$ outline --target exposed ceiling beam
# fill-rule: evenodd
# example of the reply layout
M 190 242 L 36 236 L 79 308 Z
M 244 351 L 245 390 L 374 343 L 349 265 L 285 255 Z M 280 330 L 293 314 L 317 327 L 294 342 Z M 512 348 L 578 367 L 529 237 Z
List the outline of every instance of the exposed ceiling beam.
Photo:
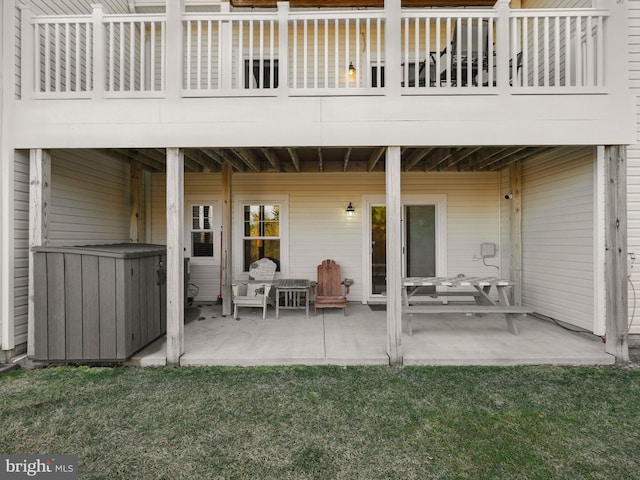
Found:
M 347 148 L 347 149 L 344 156 L 343 163 L 343 172 L 347 172 L 348 170 L 349 161 L 352 149 L 351 148 Z
M 220 171 L 220 164 L 214 160 L 210 157 L 206 155 L 200 150 L 193 150 L 190 154 L 191 158 L 198 163 L 203 167 L 211 171 Z
M 255 172 L 260 172 L 260 162 L 256 155 L 248 148 L 239 148 L 235 149 L 230 150 L 246 164 L 249 168 Z
M 320 147 L 319 146 L 317 150 L 318 154 L 319 169 L 320 173 L 324 171 L 323 158 L 322 152 L 322 148 Z
M 371 172 L 372 171 L 373 171 L 380 159 L 386 151 L 386 147 L 378 147 L 378 148 L 374 150 L 369 160 L 367 167 L 367 171 Z
M 522 147 L 513 147 L 504 152 L 494 154 L 480 162 L 479 162 L 477 166 L 478 170 L 486 169 L 490 170 L 490 166 L 499 162 L 502 160 L 511 156 L 526 149 L 527 147 L 520 146 Z
M 273 169 L 277 172 L 280 172 L 280 162 L 278 158 L 273 149 L 263 148 L 261 150 L 264 155 L 267 159 L 271 165 Z
M 293 166 L 299 174 L 301 170 L 300 165 L 300 161 L 296 151 L 294 148 L 287 148 L 287 150 L 291 159 Z
M 499 162 L 493 163 L 488 170 L 494 171 L 503 168 L 516 161 L 523 161 L 528 159 L 545 153 L 558 147 L 529 147 L 526 151 L 522 151 L 519 153 L 508 157 L 504 159 Z
M 463 148 L 442 148 L 438 150 L 437 155 L 434 155 L 427 164 L 426 162 L 425 169 L 426 172 L 437 170 L 438 171 L 442 170 L 442 166 L 453 156 L 459 151 Z
M 439 167 L 442 170 L 446 170 L 444 169 L 450 168 L 458 164 L 482 148 L 483 147 L 474 147 L 472 148 L 464 148 L 459 150 L 447 160 L 444 164 Z
M 433 148 L 428 148 L 424 149 L 417 149 L 409 155 L 404 164 L 404 171 L 407 172 L 411 170 L 414 166 L 426 157 L 429 153 L 433 151 Z
M 166 168 L 165 163 L 163 162 L 152 159 L 147 156 L 140 154 L 138 150 L 118 149 L 112 149 L 108 151 L 123 156 L 130 160 L 135 160 L 146 166 L 153 171 L 160 172 L 164 172 Z
M 228 154 L 225 154 L 224 152 L 206 148 L 202 148 L 203 153 L 222 165 L 222 163 L 227 163 L 240 172 L 244 171 L 244 163 L 243 163 L 232 157 Z

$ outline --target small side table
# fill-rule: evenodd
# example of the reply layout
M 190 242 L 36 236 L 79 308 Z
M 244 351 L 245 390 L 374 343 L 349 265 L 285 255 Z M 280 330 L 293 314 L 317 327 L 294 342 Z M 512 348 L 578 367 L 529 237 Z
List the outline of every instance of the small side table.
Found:
M 301 298 L 304 294 L 304 306 L 307 320 L 309 315 L 310 280 L 305 279 L 281 279 L 276 282 L 276 319 L 278 319 L 280 309 L 299 309 L 303 308 Z M 280 292 L 284 293 L 284 302 L 283 306 L 280 306 Z

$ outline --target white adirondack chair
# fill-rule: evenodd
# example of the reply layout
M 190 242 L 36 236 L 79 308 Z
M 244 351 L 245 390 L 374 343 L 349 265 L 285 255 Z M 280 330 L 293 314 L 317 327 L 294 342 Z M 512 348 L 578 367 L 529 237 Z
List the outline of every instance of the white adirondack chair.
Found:
M 267 258 L 263 258 L 250 265 L 249 274 L 249 280 L 246 282 L 235 282 L 232 286 L 234 309 L 234 319 L 238 319 L 238 307 L 250 307 L 263 309 L 263 321 L 266 317 L 267 305 L 272 302 L 269 295 L 272 286 L 277 264 Z

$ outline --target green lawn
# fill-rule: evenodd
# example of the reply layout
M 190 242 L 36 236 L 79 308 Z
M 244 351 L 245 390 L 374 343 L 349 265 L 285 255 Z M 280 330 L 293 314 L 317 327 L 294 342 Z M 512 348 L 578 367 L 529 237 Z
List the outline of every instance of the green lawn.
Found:
M 62 367 L 0 374 L 0 454 L 78 454 L 81 479 L 306 479 L 466 479 L 621 479 L 640 478 L 640 368 L 579 368 L 544 367 L 478 368 L 303 367 L 295 368 L 163 368 L 159 369 Z

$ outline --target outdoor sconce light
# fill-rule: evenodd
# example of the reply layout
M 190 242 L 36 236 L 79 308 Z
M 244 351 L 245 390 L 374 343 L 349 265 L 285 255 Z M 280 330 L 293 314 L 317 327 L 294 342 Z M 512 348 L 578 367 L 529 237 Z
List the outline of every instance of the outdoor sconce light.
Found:
M 348 217 L 353 217 L 355 210 L 355 209 L 351 202 L 350 201 L 346 209 L 346 213 Z
M 349 74 L 349 77 L 355 77 L 356 72 L 356 68 L 354 66 L 352 62 L 350 62 L 348 70 Z

